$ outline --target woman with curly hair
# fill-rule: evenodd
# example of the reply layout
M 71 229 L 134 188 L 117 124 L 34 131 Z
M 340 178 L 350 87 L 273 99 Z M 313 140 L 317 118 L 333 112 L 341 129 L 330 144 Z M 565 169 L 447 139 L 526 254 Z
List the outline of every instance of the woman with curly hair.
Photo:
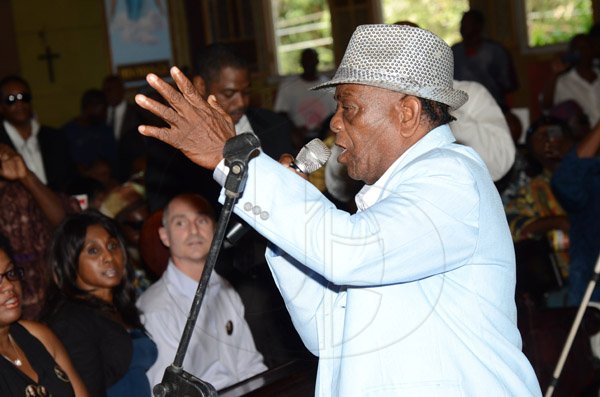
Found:
M 86 211 L 67 217 L 55 232 L 48 258 L 55 284 L 42 317 L 64 343 L 91 396 L 151 396 L 150 387 L 144 372 L 155 362 L 157 353 L 155 344 L 148 337 L 140 321 L 140 315 L 135 305 L 135 296 L 132 282 L 133 270 L 128 261 L 123 239 L 114 221 L 96 211 Z

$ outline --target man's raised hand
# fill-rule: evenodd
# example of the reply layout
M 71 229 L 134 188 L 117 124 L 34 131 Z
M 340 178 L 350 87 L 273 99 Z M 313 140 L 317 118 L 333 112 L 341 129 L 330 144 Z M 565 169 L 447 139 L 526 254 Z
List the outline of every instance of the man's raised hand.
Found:
M 149 111 L 166 122 L 171 128 L 163 128 L 145 125 L 139 126 L 138 131 L 144 135 L 156 138 L 180 150 L 187 157 L 195 163 L 205 168 L 214 169 L 223 156 L 223 148 L 226 141 L 235 135 L 235 127 L 229 115 L 221 108 L 212 94 L 205 102 L 201 94 L 177 67 L 172 67 L 170 72 L 179 90 L 178 91 L 156 75 L 150 73 L 147 77 L 147 82 L 167 101 L 168 106 L 162 104 L 141 94 L 136 95 L 135 100 L 139 106 Z

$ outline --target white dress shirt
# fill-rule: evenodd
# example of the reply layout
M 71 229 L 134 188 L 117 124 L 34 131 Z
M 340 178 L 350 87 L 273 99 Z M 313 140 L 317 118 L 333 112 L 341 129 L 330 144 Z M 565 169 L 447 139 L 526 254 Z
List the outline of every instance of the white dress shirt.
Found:
M 581 77 L 577 72 L 575 68 L 573 68 L 560 76 L 556 82 L 554 97 L 554 104 L 558 104 L 564 101 L 572 99 L 578 103 L 588 117 L 591 126 L 595 126 L 600 119 L 600 69 L 595 69 L 596 75 L 596 79 L 591 83 Z
M 306 127 L 308 131 L 315 131 L 319 129 L 326 118 L 336 110 L 336 103 L 331 92 L 326 90 L 311 91 L 311 88 L 328 80 L 327 76 L 318 76 L 317 81 L 305 81 L 299 76 L 292 76 L 283 80 L 278 89 L 273 108 L 275 112 L 284 112 L 288 114 L 296 127 Z
M 121 131 L 127 106 L 127 102 L 123 99 L 117 106 L 109 108 L 108 120 L 108 124 L 112 125 L 114 133 L 115 139 L 118 142 L 123 132 Z
M 247 116 L 244 114 L 235 126 L 236 134 L 238 135 L 246 132 L 250 132 L 254 133 L 254 132 Z

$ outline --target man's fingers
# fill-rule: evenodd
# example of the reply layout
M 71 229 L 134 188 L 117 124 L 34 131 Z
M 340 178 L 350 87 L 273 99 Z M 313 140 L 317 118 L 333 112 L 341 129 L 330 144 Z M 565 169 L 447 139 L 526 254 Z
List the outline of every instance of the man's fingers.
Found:
M 285 153 L 281 155 L 279 159 L 279 163 L 287 167 L 289 167 L 292 162 L 294 161 L 294 157 L 291 154 Z
M 149 85 L 156 89 L 158 93 L 162 96 L 175 111 L 174 113 L 183 114 L 187 107 L 189 107 L 189 102 L 184 98 L 182 94 L 169 84 L 154 74 L 147 74 L 147 81 Z M 154 113 L 159 117 L 164 118 L 162 113 L 158 114 Z M 165 119 L 165 120 L 171 124 L 170 120 Z
M 142 94 L 137 94 L 135 98 L 136 103 L 141 107 L 149 111 L 158 117 L 166 121 L 169 125 L 173 126 L 177 125 L 181 118 L 181 117 L 173 108 L 166 106 L 161 103 Z
M 207 99 L 207 101 L 211 108 L 212 108 L 217 111 L 220 115 L 222 117 L 230 120 L 231 117 L 221 106 L 214 95 L 210 95 Z
M 204 108 L 206 105 L 202 97 L 202 93 L 200 93 L 188 78 L 176 67 L 172 67 L 170 71 L 171 75 L 175 82 L 179 90 L 183 95 L 186 100 L 196 108 Z
M 280 156 L 279 161 L 280 164 L 289 169 L 293 172 L 300 176 L 305 180 L 309 180 L 307 175 L 299 171 L 295 168 L 291 166 L 295 159 L 293 155 L 286 153 L 285 153 Z
M 169 133 L 171 129 L 147 125 L 139 125 L 138 130 L 142 135 L 152 137 L 160 140 L 172 146 L 176 146 L 177 140 L 173 138 L 172 134 Z M 180 149 L 179 147 L 176 148 Z

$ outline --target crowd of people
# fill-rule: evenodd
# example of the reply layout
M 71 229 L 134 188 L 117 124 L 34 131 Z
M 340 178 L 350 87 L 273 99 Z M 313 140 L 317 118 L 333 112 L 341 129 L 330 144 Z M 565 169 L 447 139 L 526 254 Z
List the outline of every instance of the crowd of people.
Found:
M 484 14 L 470 9 L 461 20 L 462 42 L 450 47 L 438 37 L 406 21 L 391 25 L 365 25 L 358 27 L 332 80 L 318 72 L 318 51 L 306 48 L 299 59 L 304 73 L 281 81 L 272 109 L 251 106 L 252 75 L 249 64 L 225 44 L 208 44 L 187 76 L 173 68 L 171 85 L 150 74 L 144 94 L 130 102 L 123 81 L 113 74 L 82 94 L 80 114 L 57 129 L 43 124 L 34 111 L 35 93 L 24 78 L 13 74 L 0 79 L 0 395 L 149 396 L 173 359 L 213 240 L 227 167 L 222 163 L 222 149 L 226 140 L 248 131 L 260 138 L 261 151 L 250 163 L 248 182 L 230 223 L 244 231 L 223 249 L 209 282 L 184 364 L 185 370 L 221 389 L 292 360 L 318 360 L 317 396 L 461 395 L 541 395 L 536 375 L 521 349 L 515 301 L 532 298 L 539 306 L 577 306 L 581 301 L 600 251 L 600 199 L 600 68 L 600 52 L 589 34 L 576 35 L 555 68 L 556 74 L 540 94 L 543 115 L 526 128 L 524 145 L 518 144 L 522 128 L 511 113 L 509 95 L 520 87 L 508 50 L 483 36 Z M 292 171 L 281 155 L 293 153 L 313 137 L 321 137 L 334 153 L 321 172 L 309 177 Z M 600 290 L 596 289 L 591 300 L 600 302 Z

